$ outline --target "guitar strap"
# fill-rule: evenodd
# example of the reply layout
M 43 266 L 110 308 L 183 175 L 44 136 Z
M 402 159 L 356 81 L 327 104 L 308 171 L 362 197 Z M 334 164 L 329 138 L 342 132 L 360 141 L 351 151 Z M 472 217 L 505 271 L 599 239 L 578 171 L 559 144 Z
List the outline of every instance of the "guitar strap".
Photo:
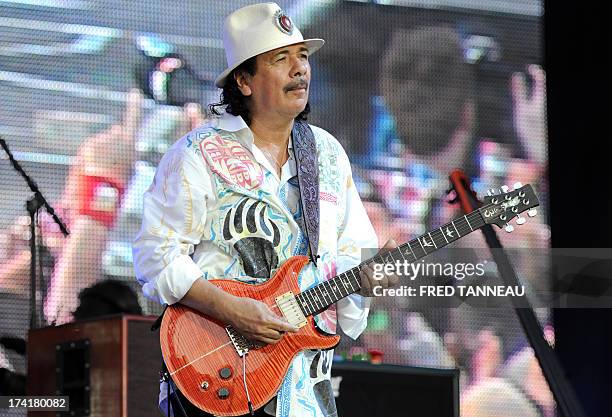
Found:
M 308 241 L 310 260 L 316 265 L 318 257 L 319 223 L 320 218 L 319 195 L 319 175 L 316 144 L 313 132 L 309 125 L 305 121 L 295 120 L 292 132 L 293 146 L 296 162 L 298 185 L 303 218 L 304 232 Z

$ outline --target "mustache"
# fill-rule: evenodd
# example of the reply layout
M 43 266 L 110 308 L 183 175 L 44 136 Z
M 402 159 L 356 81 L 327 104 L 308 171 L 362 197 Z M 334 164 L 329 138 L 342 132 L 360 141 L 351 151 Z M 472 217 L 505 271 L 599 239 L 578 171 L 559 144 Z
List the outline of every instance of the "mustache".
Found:
M 308 83 L 305 79 L 301 78 L 299 78 L 289 83 L 283 88 L 284 92 L 286 92 L 297 89 L 301 88 L 308 89 Z

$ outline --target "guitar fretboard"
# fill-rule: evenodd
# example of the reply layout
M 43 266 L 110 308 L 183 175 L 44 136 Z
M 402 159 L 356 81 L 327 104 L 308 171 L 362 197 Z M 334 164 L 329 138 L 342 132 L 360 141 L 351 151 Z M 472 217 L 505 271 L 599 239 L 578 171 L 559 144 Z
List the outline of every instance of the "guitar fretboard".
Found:
M 349 270 L 300 293 L 295 296 L 305 316 L 319 313 L 338 301 L 361 289 L 360 271 L 366 264 L 377 263 L 385 264 L 408 261 L 414 262 L 459 239 L 482 227 L 485 223 L 479 210 L 475 210 L 436 229 L 424 234 L 381 255 L 377 255 Z

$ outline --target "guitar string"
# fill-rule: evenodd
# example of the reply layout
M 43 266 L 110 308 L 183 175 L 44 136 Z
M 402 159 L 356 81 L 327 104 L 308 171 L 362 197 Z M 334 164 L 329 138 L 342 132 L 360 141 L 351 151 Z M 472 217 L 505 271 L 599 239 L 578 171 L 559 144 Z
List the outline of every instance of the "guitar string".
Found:
M 480 221 L 484 221 L 481 211 L 496 205 L 492 203 L 489 203 L 463 216 L 457 218 L 441 226 L 447 226 L 451 224 L 460 235 L 458 239 L 454 239 L 451 243 L 446 238 L 446 245 L 441 246 L 443 247 L 454 242 L 459 239 L 481 228 L 483 225 L 479 225 L 475 230 L 472 226 L 472 224 Z M 427 235 L 433 240 L 432 234 L 439 233 L 443 233 L 438 229 L 434 229 L 433 231 L 424 234 L 406 243 L 395 248 L 396 250 L 403 246 L 407 246 L 412 250 L 410 243 L 415 241 L 419 241 L 420 238 Z M 377 256 L 384 261 L 381 255 L 376 255 L 371 258 L 354 267 L 358 270 Z M 337 276 L 330 279 L 301 292 L 302 293 L 306 293 L 312 289 L 313 290 L 337 277 Z M 434 252 L 428 252 L 424 250 L 425 254 L 421 257 L 417 257 L 411 262 L 414 262 Z M 460 219 L 465 219 L 465 225 L 457 225 Z M 406 260 L 403 256 L 400 250 L 400 256 Z M 345 272 L 353 272 L 351 268 L 350 270 Z M 485 220 L 484 226 L 487 224 Z M 436 250 L 438 249 L 436 245 Z
M 231 344 L 232 342 L 231 340 L 226 343 L 196 358 L 190 362 L 187 363 L 182 366 L 174 371 L 170 373 L 171 376 L 188 366 L 189 366 L 203 358 L 227 346 Z
M 475 229 L 472 227 L 472 223 L 484 220 L 481 211 L 496 205 L 492 203 L 489 203 L 463 216 L 457 218 L 439 227 L 451 225 L 452 224 L 456 231 L 460 234 L 460 238 L 462 238 L 474 231 L 480 229 L 481 225 Z M 418 241 L 423 236 L 429 235 L 430 239 L 435 239 L 430 235 L 437 233 L 443 234 L 439 229 L 434 229 L 433 231 L 424 234 L 408 242 L 395 248 L 396 250 L 403 246 L 407 246 L 412 250 L 410 243 L 414 241 Z M 300 292 L 298 295 L 304 293 L 306 297 L 309 293 L 308 291 L 313 290 L 321 285 L 323 285 L 327 282 L 331 286 L 329 282 L 340 275 L 339 275 L 305 290 Z M 382 259 L 381 255 L 376 255 L 371 258 L 363 262 L 345 273 L 357 268 L 358 270 L 377 256 Z M 411 262 L 414 262 L 432 253 L 424 250 L 425 255 L 416 258 Z M 466 225 L 457 225 L 457 222 L 463 218 L 465 221 Z M 459 239 L 454 239 L 451 243 L 445 237 L 447 245 L 453 243 Z M 400 255 L 406 260 L 403 256 L 400 250 Z M 447 246 L 445 244 L 441 247 Z
M 242 356 L 243 362 L 243 382 L 246 395 L 247 399 L 247 404 L 251 415 L 253 415 L 253 409 L 248 389 L 246 378 L 246 358 L 248 354 L 248 352 Z
M 480 211 L 481 209 L 486 208 L 494 204 L 489 204 L 458 218 L 448 223 L 453 223 L 458 222 L 460 219 L 467 218 L 469 223 L 469 220 L 475 221 L 482 218 Z M 371 258 L 361 263 L 354 268 L 360 269 L 361 268 L 368 263 L 373 259 L 381 256 L 377 254 Z M 464 234 L 462 230 L 460 233 L 462 238 L 473 231 L 478 230 L 467 227 Z M 410 245 L 411 242 L 418 241 L 422 236 L 426 236 L 428 234 L 426 233 L 400 246 Z M 416 258 L 413 262 L 422 258 L 432 253 L 433 252 L 426 252 L 425 250 L 425 255 L 420 257 Z M 459 229 L 463 229 L 463 227 L 459 226 Z M 436 229 L 431 233 L 435 233 Z

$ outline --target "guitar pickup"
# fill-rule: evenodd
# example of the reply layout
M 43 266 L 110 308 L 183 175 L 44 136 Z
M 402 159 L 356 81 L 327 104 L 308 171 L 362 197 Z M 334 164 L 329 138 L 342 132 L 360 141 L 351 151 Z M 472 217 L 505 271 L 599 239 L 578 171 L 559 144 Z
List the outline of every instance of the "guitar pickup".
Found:
M 298 303 L 293 293 L 291 291 L 276 297 L 276 303 L 283 315 L 287 320 L 291 324 L 299 328 L 303 327 L 307 324 L 307 320 Z

